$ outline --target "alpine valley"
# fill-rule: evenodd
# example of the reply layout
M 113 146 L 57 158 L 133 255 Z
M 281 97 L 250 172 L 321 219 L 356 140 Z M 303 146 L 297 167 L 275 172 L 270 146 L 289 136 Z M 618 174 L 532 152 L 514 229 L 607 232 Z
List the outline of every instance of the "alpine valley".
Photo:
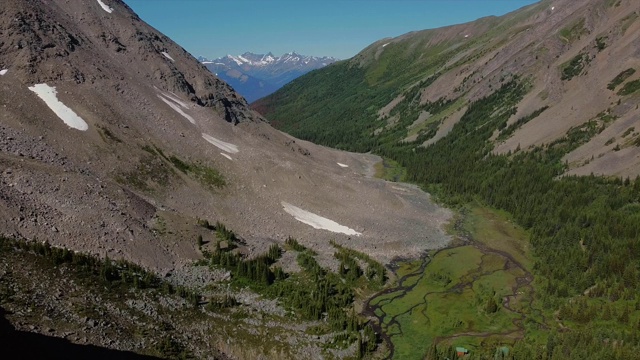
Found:
M 213 60 L 198 59 L 138 17 L 122 0 L 3 0 L 0 10 L 0 339 L 1 358 L 258 359 L 634 359 L 640 352 L 640 6 L 636 0 L 544 0 L 506 15 L 379 40 L 348 60 L 306 57 L 292 53 L 281 56 L 246 54 Z
M 457 213 L 449 228 L 455 239 L 446 249 L 429 254 L 425 260 L 398 264 L 396 284 L 365 303 L 364 313 L 374 317 L 391 345 L 392 357 L 407 359 L 481 358 L 548 359 L 636 358 L 640 343 L 640 143 L 640 2 L 628 0 L 545 0 L 501 17 L 486 17 L 470 23 L 411 33 L 375 42 L 354 57 L 306 75 L 252 105 L 276 127 L 305 140 L 346 150 L 379 154 L 385 158 L 378 174 L 390 180 L 406 180 L 424 188 Z

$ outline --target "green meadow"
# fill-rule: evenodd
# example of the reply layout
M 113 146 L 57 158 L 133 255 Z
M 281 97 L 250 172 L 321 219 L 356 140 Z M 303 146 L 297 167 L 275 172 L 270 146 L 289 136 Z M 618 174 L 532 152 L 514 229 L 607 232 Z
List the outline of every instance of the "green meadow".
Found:
M 423 359 L 434 342 L 441 346 L 464 346 L 471 351 L 488 341 L 506 345 L 523 336 L 525 319 L 531 317 L 533 299 L 531 283 L 533 279 L 529 272 L 531 264 L 527 243 L 527 233 L 509 220 L 506 214 L 483 207 L 476 206 L 462 211 L 462 219 L 455 230 L 461 238 L 461 245 L 434 252 L 424 260 L 400 263 L 396 274 L 398 278 L 397 287 L 371 300 L 369 304 L 380 319 L 383 331 L 390 336 L 394 351 L 393 357 L 399 359 Z

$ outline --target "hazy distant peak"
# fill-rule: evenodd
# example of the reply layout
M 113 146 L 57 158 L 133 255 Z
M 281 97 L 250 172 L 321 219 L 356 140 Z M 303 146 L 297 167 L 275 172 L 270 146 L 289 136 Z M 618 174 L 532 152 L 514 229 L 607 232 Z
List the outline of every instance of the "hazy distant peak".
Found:
M 212 60 L 200 57 L 200 61 L 207 66 L 210 70 L 229 83 L 250 102 L 271 93 L 290 81 L 312 70 L 318 69 L 337 61 L 336 58 L 324 56 L 320 57 L 299 54 L 294 51 L 276 57 L 272 52 L 261 54 L 246 52 L 240 55 L 228 55 L 224 57 Z

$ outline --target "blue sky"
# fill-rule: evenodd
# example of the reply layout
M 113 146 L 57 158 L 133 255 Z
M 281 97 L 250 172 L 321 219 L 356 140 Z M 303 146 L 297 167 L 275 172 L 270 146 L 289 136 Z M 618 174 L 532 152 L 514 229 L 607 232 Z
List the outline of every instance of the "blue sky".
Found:
M 370 44 L 379 39 L 401 35 L 410 31 L 427 29 L 471 21 L 484 16 L 504 14 L 538 1 L 532 0 L 327 0 L 323 1 L 307 0 L 233 0 L 124 0 L 142 19 L 171 38 L 195 56 L 214 58 L 230 54 L 236 55 L 246 52 L 265 53 L 271 51 L 277 56 L 292 50 L 304 55 L 329 56 L 345 59 L 353 56 Z

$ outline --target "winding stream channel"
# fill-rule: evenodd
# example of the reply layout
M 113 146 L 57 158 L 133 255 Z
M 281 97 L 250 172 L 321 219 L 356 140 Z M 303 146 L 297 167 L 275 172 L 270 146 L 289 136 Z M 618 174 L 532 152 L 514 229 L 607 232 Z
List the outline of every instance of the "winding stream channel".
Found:
M 528 317 L 532 320 L 529 313 L 525 313 L 512 306 L 516 301 L 520 302 L 518 308 L 532 310 L 533 297 L 532 274 L 510 254 L 504 251 L 493 249 L 472 239 L 468 233 L 458 237 L 462 240 L 462 244 L 438 250 L 430 257 L 426 255 L 420 259 L 420 266 L 416 269 L 398 279 L 393 287 L 382 290 L 367 300 L 364 305 L 362 314 L 376 320 L 371 322 L 374 329 L 386 343 L 389 350 L 388 359 L 394 358 L 395 351 L 393 337 L 403 336 L 402 324 L 398 322 L 397 317 L 412 312 L 416 307 L 427 304 L 427 296 L 431 294 L 444 293 L 460 293 L 463 288 L 472 286 L 479 277 L 490 275 L 496 271 L 511 270 L 519 271 L 522 275 L 517 277 L 508 294 L 502 298 L 502 308 L 506 311 L 517 315 L 512 321 L 514 327 L 503 332 L 461 332 L 446 336 L 437 336 L 432 340 L 436 345 L 445 340 L 450 340 L 462 337 L 474 337 L 485 338 L 491 336 L 498 336 L 511 339 L 521 339 L 524 335 L 524 320 Z M 418 285 L 429 272 L 428 267 L 432 258 L 442 251 L 470 246 L 479 251 L 483 259 L 490 254 L 499 257 L 504 260 L 504 268 L 487 273 L 477 272 L 467 280 L 443 291 L 425 292 L 422 296 L 424 301 L 413 306 L 405 311 L 394 316 L 384 312 L 383 307 L 391 302 L 404 297 Z M 532 295 L 523 303 L 518 295 L 526 291 Z M 455 223 L 456 232 L 463 233 L 461 220 Z M 395 326 L 400 331 L 391 333 L 386 332 Z M 544 317 L 542 317 L 542 323 L 538 322 L 539 326 L 546 328 Z M 380 300 L 381 296 L 395 294 L 394 296 Z M 421 313 L 427 318 L 424 308 Z M 481 263 L 477 268 L 483 268 Z

